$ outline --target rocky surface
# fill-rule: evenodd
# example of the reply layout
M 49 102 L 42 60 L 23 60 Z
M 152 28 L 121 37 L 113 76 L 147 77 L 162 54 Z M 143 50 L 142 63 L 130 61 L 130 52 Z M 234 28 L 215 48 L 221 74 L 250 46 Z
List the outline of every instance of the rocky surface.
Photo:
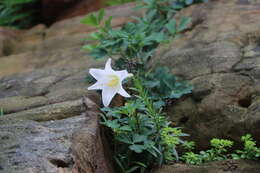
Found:
M 170 67 L 173 73 L 186 79 L 191 81 L 194 87 L 192 95 L 176 102 L 173 106 L 167 109 L 171 118 L 178 126 L 184 126 L 186 131 L 191 135 L 191 139 L 195 140 L 201 148 L 205 149 L 209 144 L 209 140 L 214 137 L 224 138 L 228 138 L 236 141 L 240 141 L 240 136 L 250 132 L 256 140 L 260 142 L 260 60 L 260 19 L 259 15 L 260 11 L 260 1 L 223 0 L 219 0 L 208 3 L 195 5 L 182 11 L 179 16 L 192 16 L 192 23 L 189 29 L 184 34 L 182 38 L 173 43 L 168 47 L 161 47 L 156 56 L 160 58 L 159 63 Z
M 18 31 L 13 29 L 5 28 L 0 28 L 0 58 L 4 56 L 8 56 L 11 52 L 13 44 L 12 46 L 13 41 L 14 42 L 16 35 L 20 32 Z
M 81 48 L 87 42 L 83 40 L 94 28 L 80 24 L 81 16 L 56 23 L 49 28 L 43 25 L 39 25 L 29 30 L 19 31 L 1 28 L 0 33 L 0 108 L 4 109 L 5 115 L 0 117 L 0 173 L 20 173 L 71 172 L 76 173 L 113 172 L 109 160 L 109 153 L 103 148 L 106 144 L 102 137 L 98 125 L 98 110 L 99 100 L 97 95 L 86 90 L 87 85 L 85 78 L 89 67 L 102 67 L 104 62 L 91 60 Z M 260 79 L 260 17 L 260 2 L 245 0 L 219 0 L 204 4 L 195 5 L 182 11 L 180 15 L 191 16 L 193 20 L 189 30 L 184 33 L 182 37 L 167 47 L 161 47 L 156 55 L 154 64 L 160 64 L 169 66 L 173 73 L 191 81 L 194 86 L 194 90 L 192 94 L 177 101 L 167 111 L 176 125 L 184 127 L 184 131 L 189 133 L 201 149 L 207 148 L 209 140 L 214 137 L 228 138 L 238 141 L 241 135 L 251 133 L 256 140 L 260 143 Z M 140 15 L 132 10 L 133 4 L 127 4 L 116 8 L 110 8 L 107 12 L 107 16 L 114 15 L 113 26 L 118 28 L 124 23 L 131 20 L 130 15 Z M 197 170 L 204 172 L 211 170 L 215 173 L 223 173 L 215 167 L 218 163 L 213 163 L 213 166 L 198 167 L 180 166 L 182 171 L 191 172 Z M 238 166 L 237 172 L 259 173 L 259 166 L 253 162 L 235 162 L 243 165 L 247 165 L 245 169 Z M 169 172 L 177 169 L 178 165 L 161 168 L 158 173 Z
M 114 173 L 112 165 L 112 156 L 109 151 L 110 151 L 108 141 L 104 140 L 103 133 L 101 129 L 97 124 L 99 123 L 99 117 L 96 115 L 100 112 L 96 109 L 94 109 L 88 112 L 88 116 L 91 117 L 91 121 L 89 121 L 82 126 L 80 130 L 76 131 L 73 136 L 72 152 L 75 164 L 74 166 L 73 173 Z
M 23 173 L 40 172 L 57 173 L 60 169 L 64 169 L 68 171 L 72 170 L 74 162 L 71 156 L 71 143 L 70 139 L 75 129 L 79 129 L 86 121 L 92 121 L 84 115 L 82 116 L 76 116 L 71 118 L 60 120 L 44 122 L 40 122 L 25 120 L 0 120 L 0 127 L 1 131 L 0 136 L 1 140 L 0 145 L 0 173 Z
M 0 34 L 0 106 L 4 111 L 4 115 L 0 117 L 0 173 L 7 173 L 99 173 L 114 173 L 110 165 L 109 155 L 104 148 L 106 142 L 101 135 L 98 122 L 99 118 L 98 108 L 100 104 L 99 97 L 95 92 L 88 92 L 86 88 L 88 84 L 85 79 L 89 67 L 99 67 L 103 66 L 103 61 L 96 61 L 87 56 L 86 52 L 81 50 L 82 45 L 87 44 L 83 39 L 95 29 L 81 24 L 80 25 L 81 16 L 56 23 L 49 28 L 43 25 L 38 25 L 30 30 L 22 31 L 11 30 L 2 28 Z M 118 27 L 130 19 L 130 15 L 137 15 L 137 13 L 131 10 L 132 4 L 106 10 L 108 15 L 114 16 L 113 26 Z
M 173 166 L 164 166 L 153 172 L 154 173 L 259 173 L 260 171 L 260 163 L 255 161 L 235 160 L 237 161 L 231 160 L 227 160 L 229 161 L 224 161 L 214 162 L 200 166 L 185 165 L 181 164 L 176 164 Z

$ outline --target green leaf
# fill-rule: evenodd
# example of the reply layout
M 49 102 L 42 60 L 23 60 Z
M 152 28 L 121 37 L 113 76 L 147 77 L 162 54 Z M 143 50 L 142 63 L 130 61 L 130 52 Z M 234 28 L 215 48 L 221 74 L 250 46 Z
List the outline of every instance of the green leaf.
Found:
M 117 121 L 118 120 L 108 120 L 105 122 L 103 123 L 108 127 L 112 128 L 113 129 L 119 128 L 120 126 Z
M 97 20 L 98 18 L 98 23 L 100 24 L 103 19 L 103 18 L 105 14 L 105 10 L 103 8 L 99 11 L 98 16 Z
M 115 157 L 113 158 L 117 161 L 116 162 L 119 166 L 122 171 L 122 172 L 126 172 L 125 171 L 124 167 L 119 158 Z
M 176 21 L 177 20 L 173 19 L 167 24 L 166 23 L 166 27 L 171 34 L 174 35 L 176 34 Z
M 178 3 L 174 3 L 172 6 L 173 9 L 180 10 L 184 8 L 184 4 Z
M 137 153 L 141 153 L 145 148 L 143 145 L 133 144 L 135 145 L 130 145 L 129 148 L 133 151 Z
M 191 5 L 193 2 L 193 0 L 185 0 L 186 5 Z
M 134 166 L 132 167 L 128 170 L 124 173 L 129 173 L 133 172 L 141 167 L 139 166 Z
M 166 38 L 166 37 L 164 33 L 163 32 L 155 33 L 157 32 L 153 33 L 148 37 L 147 36 L 146 41 L 155 41 L 159 43 L 167 39 Z
M 131 127 L 127 125 L 120 127 L 120 130 L 125 131 L 132 131 Z
M 85 45 L 81 48 L 88 51 L 91 51 L 96 48 L 96 45 Z
M 160 85 L 160 81 L 156 80 L 158 81 L 147 80 L 149 81 L 145 81 L 145 83 L 144 83 L 146 87 L 151 88 L 155 87 Z
M 159 100 L 155 102 L 154 101 L 153 106 L 157 109 L 159 109 L 165 106 L 166 105 L 164 101 L 163 100 Z
M 94 49 L 90 52 L 90 56 L 94 57 L 96 59 L 101 59 L 106 57 L 107 53 L 107 51 L 103 49 L 96 48 Z
M 147 136 L 136 134 L 134 134 L 133 138 L 133 142 L 136 143 L 143 142 L 147 140 Z
M 101 34 L 97 32 L 94 32 L 89 35 L 89 40 L 98 40 L 102 38 L 102 35 Z
M 98 20 L 96 16 L 93 15 L 95 14 L 91 14 L 87 16 L 81 20 L 81 23 L 84 24 L 94 26 L 98 26 L 99 25 Z
M 141 166 L 142 167 L 146 168 L 147 167 L 144 163 L 140 162 L 133 162 L 136 164 Z
M 113 18 L 114 17 L 110 16 L 109 17 L 105 22 L 105 27 L 106 29 L 110 29 L 111 27 L 111 23 Z
M 128 144 L 132 144 L 132 142 L 129 136 L 123 135 L 119 135 L 121 136 L 116 136 L 116 139 L 121 142 Z
M 178 153 L 175 148 L 173 148 L 173 154 L 178 162 L 179 159 Z
M 188 24 L 191 23 L 191 18 L 189 17 L 183 17 L 181 20 L 177 30 L 179 32 L 185 31 L 183 30 L 187 29 Z

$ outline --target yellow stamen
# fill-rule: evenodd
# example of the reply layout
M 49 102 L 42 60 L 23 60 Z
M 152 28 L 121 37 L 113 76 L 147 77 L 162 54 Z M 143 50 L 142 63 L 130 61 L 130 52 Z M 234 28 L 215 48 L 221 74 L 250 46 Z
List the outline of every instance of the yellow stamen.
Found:
M 119 77 L 116 75 L 109 75 L 110 80 L 109 81 L 107 84 L 108 86 L 113 87 L 117 86 L 119 83 Z

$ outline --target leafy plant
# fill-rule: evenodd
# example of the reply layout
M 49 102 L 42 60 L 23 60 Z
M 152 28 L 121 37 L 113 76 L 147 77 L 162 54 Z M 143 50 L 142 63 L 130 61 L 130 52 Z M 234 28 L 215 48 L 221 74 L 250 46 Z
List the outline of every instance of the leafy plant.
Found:
M 235 159 L 235 160 L 239 159 L 243 159 L 256 160 L 260 158 L 260 147 L 257 147 L 255 142 L 250 134 L 241 137 L 241 139 L 244 143 L 244 148 L 241 150 L 237 150 L 233 152 L 227 150 L 232 147 L 234 142 L 230 141 L 231 140 L 219 139 L 212 139 L 211 142 L 211 149 L 204 151 L 200 151 L 200 153 L 195 153 L 190 150 L 195 149 L 192 147 L 188 149 L 188 152 L 185 152 L 181 157 L 181 161 L 182 159 L 185 163 L 192 164 L 196 165 L 201 164 L 206 162 L 223 160 L 230 159 Z
M 162 112 L 166 99 L 180 98 L 182 95 L 191 93 L 192 86 L 171 74 L 167 68 L 155 68 L 149 65 L 156 49 L 159 45 L 168 43 L 179 37 L 181 33 L 185 31 L 192 20 L 188 17 L 184 17 L 177 21 L 174 17 L 177 12 L 194 2 L 177 0 L 143 0 L 138 4 L 137 8 L 145 8 L 147 13 L 142 17 L 135 17 L 135 22 L 128 22 L 119 29 L 113 29 L 111 23 L 112 17 L 105 18 L 105 11 L 101 10 L 95 14 L 90 14 L 80 22 L 95 27 L 99 30 L 89 35 L 88 39 L 93 43 L 86 45 L 82 48 L 87 50 L 94 59 L 108 58 L 114 59 L 116 68 L 120 70 L 125 69 L 129 72 L 133 73 L 135 77 L 132 89 L 136 96 L 126 101 L 124 106 L 112 108 L 102 108 L 102 124 L 112 130 L 113 146 L 116 161 L 120 172 L 124 173 L 139 172 L 143 173 L 148 171 L 153 167 L 170 161 L 174 161 L 180 159 L 176 148 L 181 145 L 191 146 L 191 144 L 181 139 L 182 136 L 188 136 L 180 128 L 172 127 L 170 122 Z
M 130 22 L 126 24 L 120 29 L 112 29 L 111 24 L 112 17 L 110 17 L 103 22 L 101 22 L 104 16 L 104 10 L 102 10 L 96 15 L 92 14 L 83 19 L 81 23 L 94 26 L 98 28 L 98 32 L 93 33 L 87 38 L 90 40 L 99 41 L 95 44 L 89 45 L 84 46 L 83 48 L 88 50 L 93 57 L 97 59 L 101 58 L 110 57 L 118 57 L 116 60 L 116 64 L 117 68 L 121 69 L 126 68 L 131 72 L 143 71 L 147 71 L 148 67 L 147 65 L 155 50 L 159 44 L 164 43 L 168 43 L 172 39 L 178 36 L 178 34 L 184 31 L 187 27 L 191 19 L 187 17 L 183 17 L 179 23 L 173 17 L 176 11 L 171 9 L 170 12 L 165 9 L 167 4 L 162 5 L 157 1 L 151 0 L 153 1 L 143 1 L 144 5 L 138 8 L 148 8 L 147 13 L 144 17 L 136 18 L 136 23 Z M 163 0 L 167 2 L 171 0 Z M 160 11 L 162 7 L 163 11 Z M 166 17 L 166 13 L 168 14 Z
M 185 163 L 194 165 L 198 165 L 203 163 L 203 159 L 200 154 L 197 154 L 193 152 L 185 152 L 187 153 L 183 154 L 181 158 Z
M 36 0 L 2 0 L 0 3 L 0 26 L 5 26 L 20 27 L 24 27 L 31 23 L 33 20 L 33 15 L 35 11 L 31 10 L 28 9 L 29 6 L 36 2 Z
M 201 151 L 200 153 L 202 156 L 204 161 L 218 161 L 227 159 L 227 156 L 225 154 L 228 150 L 228 148 L 230 148 L 233 146 L 233 142 L 229 140 L 223 139 L 217 139 L 215 138 L 210 141 L 212 148 L 213 149 L 208 150 L 205 152 Z
M 233 159 L 245 159 L 258 160 L 256 159 L 260 158 L 260 146 L 259 149 L 256 145 L 256 142 L 255 142 L 250 134 L 248 134 L 246 135 L 241 137 L 241 139 L 244 143 L 244 147 L 243 150 L 236 150 L 236 153 L 233 153 L 232 156 Z
M 151 169 L 155 164 L 160 165 L 168 161 L 178 160 L 178 155 L 175 147 L 185 142 L 180 139 L 181 136 L 188 136 L 178 128 L 174 128 L 170 127 L 170 123 L 166 118 L 161 109 L 157 109 L 153 106 L 153 102 L 148 96 L 147 90 L 144 87 L 139 79 L 134 79 L 134 87 L 133 89 L 136 93 L 136 98 L 128 101 L 124 106 L 112 108 L 102 108 L 103 113 L 102 118 L 102 124 L 112 129 L 115 143 L 114 146 L 114 150 L 116 161 L 121 169 L 121 172 L 132 172 L 138 170 L 143 171 Z
M 227 159 L 229 155 L 225 153 L 229 152 L 228 151 L 228 148 L 230 148 L 233 146 L 233 142 L 229 140 L 223 139 L 217 139 L 215 138 L 210 141 L 211 145 L 212 148 L 208 150 L 204 151 L 200 151 L 199 155 L 195 153 L 190 151 L 183 154 L 183 155 L 181 158 L 183 161 L 189 164 L 196 164 L 194 165 L 205 163 L 203 162 L 216 161 L 225 160 Z

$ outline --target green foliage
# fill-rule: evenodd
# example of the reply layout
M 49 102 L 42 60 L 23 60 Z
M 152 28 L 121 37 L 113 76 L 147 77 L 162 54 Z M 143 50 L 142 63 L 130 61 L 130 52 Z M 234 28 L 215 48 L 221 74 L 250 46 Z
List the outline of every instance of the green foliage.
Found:
M 4 111 L 3 108 L 0 108 L 0 116 L 3 116 L 4 115 Z
M 181 158 L 184 162 L 188 164 L 192 164 L 196 165 L 211 161 L 216 161 L 225 160 L 227 159 L 229 155 L 225 154 L 228 152 L 228 148 L 230 148 L 233 146 L 233 142 L 229 140 L 221 139 L 217 139 L 215 138 L 210 141 L 211 145 L 212 148 L 208 150 L 204 151 L 200 151 L 199 155 L 189 150 L 189 152 L 184 153 Z
M 197 154 L 193 152 L 185 152 L 187 153 L 183 154 L 181 158 L 185 163 L 194 165 L 198 165 L 203 163 L 203 156 L 202 158 L 200 154 Z
M 260 146 L 259 149 L 256 145 L 256 142 L 255 142 L 250 134 L 248 134 L 246 135 L 241 137 L 241 140 L 244 142 L 244 146 L 243 150 L 236 150 L 236 153 L 233 153 L 232 156 L 233 159 L 247 159 L 256 160 L 260 158 Z
M 136 95 L 131 99 L 127 100 L 124 106 L 112 108 L 103 108 L 102 120 L 102 124 L 112 131 L 114 153 L 116 162 L 120 172 L 124 173 L 139 172 L 143 173 L 149 171 L 152 167 L 165 163 L 179 159 L 177 147 L 181 145 L 192 148 L 194 144 L 182 140 L 181 136 L 188 136 L 178 128 L 170 126 L 171 123 L 162 112 L 166 99 L 176 99 L 185 94 L 191 93 L 192 86 L 172 75 L 168 69 L 163 67 L 155 68 L 149 65 L 156 49 L 159 45 L 168 43 L 179 37 L 181 33 L 185 31 L 192 20 L 188 17 L 184 17 L 177 21 L 174 17 L 178 11 L 196 1 L 168 0 L 142 0 L 136 8 L 146 8 L 146 14 L 142 17 L 136 17 L 134 22 L 128 22 L 120 29 L 113 29 L 111 25 L 112 17 L 105 18 L 105 11 L 102 10 L 95 14 L 90 14 L 80 22 L 98 28 L 98 31 L 89 35 L 87 39 L 93 42 L 83 47 L 94 59 L 111 58 L 115 61 L 116 70 L 126 69 L 130 72 L 135 74 L 133 91 Z
M 204 152 L 205 151 L 201 151 L 200 154 L 205 162 L 210 161 L 218 161 L 227 159 L 227 155 L 224 154 L 228 151 L 228 148 L 231 148 L 233 146 L 233 142 L 229 140 L 221 139 L 217 139 L 215 138 L 210 141 L 212 149 L 210 149 Z
M 104 17 L 105 13 L 104 9 L 101 9 L 96 16 L 93 14 L 91 14 L 81 20 L 81 23 L 88 25 L 95 26 L 95 27 L 99 27 Z M 94 38 L 97 39 L 99 38 Z
M 88 39 L 98 41 L 95 45 L 85 45 L 83 48 L 88 50 L 95 59 L 110 57 L 118 57 L 116 60 L 116 65 L 118 69 L 122 69 L 127 68 L 131 72 L 136 72 L 141 70 L 145 71 L 148 69 L 147 65 L 159 44 L 164 43 L 168 43 L 186 29 L 191 20 L 189 17 L 183 17 L 178 23 L 173 17 L 176 13 L 177 10 L 173 7 L 169 8 L 168 4 L 172 2 L 172 0 L 144 0 L 137 8 L 146 8 L 148 9 L 145 16 L 140 18 L 136 18 L 136 23 L 130 22 L 126 24 L 120 29 L 112 29 L 111 24 L 111 17 L 103 22 L 100 22 L 104 16 L 103 10 L 100 18 L 100 11 L 97 15 L 91 14 L 82 20 L 82 23 L 97 27 L 98 32 L 91 34 Z
M 136 170 L 144 171 L 152 167 L 156 162 L 158 166 L 168 161 L 174 160 L 178 160 L 178 155 L 175 147 L 185 142 L 180 139 L 181 136 L 188 136 L 178 128 L 169 127 L 170 123 L 160 109 L 155 108 L 152 101 L 148 96 L 147 91 L 141 83 L 140 79 L 135 79 L 133 89 L 136 93 L 136 98 L 128 101 L 124 106 L 113 108 L 102 108 L 103 113 L 102 118 L 102 124 L 112 129 L 115 143 L 114 146 L 114 151 L 117 162 L 121 169 L 121 172 L 132 172 Z
M 162 127 L 161 132 L 161 134 L 162 142 L 161 142 L 164 146 L 165 151 L 163 152 L 164 156 L 164 160 L 167 161 L 179 160 L 179 157 L 176 148 L 177 146 L 182 144 L 186 142 L 180 139 L 181 136 L 188 136 L 188 135 L 183 133 L 180 128 L 174 128 L 167 126 L 169 127 L 165 126 L 167 127 Z M 169 121 L 168 123 L 170 123 Z
M 195 147 L 195 143 L 192 141 L 186 141 L 186 142 L 182 144 L 183 148 L 189 151 L 193 150 Z
M 181 158 L 185 163 L 190 164 L 196 165 L 211 161 L 216 161 L 230 159 L 236 159 L 234 160 L 240 159 L 244 159 L 255 160 L 259 159 L 260 155 L 260 146 L 259 149 L 256 145 L 256 143 L 253 139 L 250 134 L 241 137 L 241 139 L 244 143 L 244 147 L 243 150 L 237 150 L 234 152 L 229 152 L 231 151 L 227 150 L 233 146 L 233 142 L 229 140 L 221 139 L 215 139 L 215 138 L 211 140 L 211 149 L 205 151 L 201 151 L 197 154 L 191 151 L 194 148 L 189 148 L 187 152 L 182 155 Z
M 26 8 L 36 2 L 36 0 L 2 0 L 0 3 L 0 26 L 22 27 L 24 27 L 31 23 L 33 20 L 33 16 L 35 11 L 31 10 L 28 10 L 28 8 Z
M 179 80 L 176 76 L 172 75 L 168 68 L 164 67 L 159 67 L 154 70 L 154 72 L 147 74 L 145 78 L 144 79 L 143 78 L 144 84 L 149 90 L 149 94 L 154 100 L 171 99 L 177 99 L 186 94 L 187 94 L 191 93 L 193 88 L 190 84 L 185 81 L 181 80 Z

